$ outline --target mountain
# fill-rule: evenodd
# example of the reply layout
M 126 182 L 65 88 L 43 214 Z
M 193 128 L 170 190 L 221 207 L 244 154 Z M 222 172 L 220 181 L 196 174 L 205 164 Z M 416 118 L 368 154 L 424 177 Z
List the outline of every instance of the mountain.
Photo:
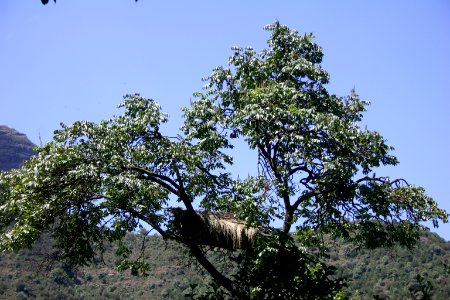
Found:
M 33 150 L 34 145 L 26 136 L 26 135 L 4 125 L 0 125 L 0 171 L 19 167 L 23 162 L 25 160 L 36 154 Z

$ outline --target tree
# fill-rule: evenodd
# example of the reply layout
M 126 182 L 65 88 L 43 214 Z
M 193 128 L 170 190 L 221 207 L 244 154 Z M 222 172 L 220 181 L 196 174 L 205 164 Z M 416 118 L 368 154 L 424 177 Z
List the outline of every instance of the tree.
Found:
M 434 288 L 431 282 L 426 280 L 422 275 L 418 274 L 419 275 L 416 275 L 417 284 L 410 287 L 409 288 L 410 293 L 411 295 L 411 299 L 416 300 L 430 300 L 432 299 L 433 291 Z
M 412 247 L 418 238 L 422 222 L 431 220 L 436 227 L 439 220 L 447 222 L 448 215 L 419 187 L 409 184 L 404 180 L 376 176 L 374 171 L 381 165 L 396 165 L 399 161 L 389 153 L 394 149 L 387 145 L 379 133 L 360 128 L 363 113 L 368 103 L 359 99 L 355 91 L 345 98 L 330 94 L 325 88 L 330 76 L 321 66 L 323 53 L 310 34 L 303 35 L 276 22 L 264 28 L 271 32 L 267 48 L 257 54 L 252 48 L 234 48 L 229 68 L 217 67 L 206 80 L 205 93 L 197 93 L 191 108 L 184 108 L 185 121 L 178 136 L 170 137 L 163 134 L 159 126 L 168 120 L 158 104 L 137 94 L 127 96 L 119 107 L 124 109 L 123 114 L 98 123 L 80 121 L 55 131 L 54 140 L 37 149 L 38 154 L 18 169 L 0 174 L 0 249 L 14 250 L 29 246 L 45 231 L 50 231 L 55 239 L 55 245 L 62 257 L 72 264 L 89 264 L 101 250 L 105 241 L 120 241 L 125 234 L 141 226 L 155 230 L 164 238 L 174 240 L 186 246 L 191 254 L 212 277 L 220 292 L 235 298 L 337 299 L 341 295 L 342 282 L 332 276 L 332 270 L 321 261 L 326 251 L 321 236 L 330 235 L 334 238 L 343 238 L 363 247 L 389 247 L 395 244 Z M 230 153 L 234 143 L 244 141 L 257 157 L 254 176 L 235 180 L 226 169 L 234 162 Z M 224 250 L 238 271 L 230 277 L 208 261 L 207 251 Z M 129 268 L 134 273 L 147 271 L 145 262 L 140 258 L 135 261 L 123 260 L 118 269 Z M 128 250 L 121 244 L 117 254 L 126 257 Z M 281 222 L 281 229 L 273 227 Z

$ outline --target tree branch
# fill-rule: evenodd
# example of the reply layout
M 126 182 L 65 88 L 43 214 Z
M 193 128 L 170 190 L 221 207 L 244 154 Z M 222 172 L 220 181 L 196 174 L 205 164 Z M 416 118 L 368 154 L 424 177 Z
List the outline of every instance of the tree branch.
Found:
M 143 175 L 146 175 L 146 177 L 140 177 L 143 179 L 147 179 L 156 183 L 157 183 L 172 193 L 179 197 L 180 197 L 180 187 L 177 183 L 167 176 L 148 171 L 147 169 L 135 166 L 123 166 L 122 168 L 126 170 L 128 170 L 137 171 Z
M 159 233 L 163 238 L 164 239 L 175 239 L 176 241 L 176 237 L 170 234 L 159 226 L 153 222 L 152 222 L 145 216 L 140 213 L 134 209 L 130 207 L 129 207 L 125 209 L 125 210 L 135 217 L 144 221 L 147 223 Z
M 179 196 L 185 205 L 186 209 L 192 212 L 194 212 L 194 209 L 191 202 L 189 197 L 186 192 L 184 187 L 180 172 L 179 172 L 178 168 L 174 163 L 174 168 L 177 178 L 179 185 L 178 184 L 180 193 Z
M 198 245 L 186 244 L 191 251 L 191 252 L 203 268 L 208 271 L 208 273 L 212 276 L 214 280 L 234 295 L 239 294 L 239 292 L 235 289 L 232 281 L 217 270 L 215 266 L 207 259 L 203 252 Z
M 325 192 L 320 192 L 316 190 L 309 192 L 304 194 L 300 196 L 299 196 L 292 206 L 293 211 L 297 210 L 300 204 L 304 201 L 314 196 L 317 196 L 324 193 Z

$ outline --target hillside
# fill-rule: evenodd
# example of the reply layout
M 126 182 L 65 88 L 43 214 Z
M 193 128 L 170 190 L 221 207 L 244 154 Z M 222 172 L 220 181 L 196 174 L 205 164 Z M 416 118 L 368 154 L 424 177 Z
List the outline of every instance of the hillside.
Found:
M 373 299 L 372 295 L 388 296 L 392 299 L 410 299 L 408 288 L 416 283 L 416 275 L 421 275 L 433 284 L 435 293 L 433 299 L 450 299 L 450 275 L 443 270 L 450 261 L 450 242 L 444 240 L 435 233 L 424 231 L 421 235 L 420 240 L 414 249 L 410 250 L 398 246 L 391 249 L 378 249 L 374 250 L 358 249 L 349 244 L 342 243 L 330 253 L 330 263 L 338 267 L 336 275 L 347 279 L 350 291 L 359 291 L 364 299 Z
M 8 127 L 0 124 L 0 171 L 19 167 L 24 160 L 35 154 L 33 150 L 34 145 L 26 136 L 26 135 Z
M 148 277 L 133 276 L 128 272 L 118 272 L 113 269 L 113 265 L 116 260 L 114 253 L 115 245 L 108 245 L 102 261 L 97 261 L 93 266 L 78 268 L 71 268 L 63 263 L 46 260 L 51 244 L 48 238 L 41 239 L 32 250 L 24 250 L 17 253 L 5 253 L 0 256 L 0 299 L 185 299 L 184 294 L 191 292 L 191 285 L 198 285 L 198 289 L 205 289 L 205 282 L 209 281 L 209 277 L 200 273 L 193 261 L 183 255 L 184 250 L 174 243 L 165 241 L 159 236 L 147 237 L 146 261 L 150 263 L 151 269 Z M 417 247 L 411 251 L 400 248 L 371 250 L 357 250 L 348 244 L 336 245 L 335 250 L 331 253 L 330 262 L 338 267 L 336 275 L 348 278 L 349 290 L 353 293 L 358 290 L 360 295 L 359 299 L 373 299 L 373 295 L 388 296 L 392 299 L 409 299 L 409 287 L 415 284 L 415 275 L 421 274 L 434 285 L 434 299 L 450 299 L 450 279 L 444 272 L 443 262 L 450 262 L 450 244 L 433 233 L 424 232 Z M 125 242 L 138 251 L 141 246 L 142 236 L 129 234 Z
M 103 256 L 91 266 L 75 268 L 58 261 L 57 256 L 52 255 L 51 240 L 47 235 L 36 242 L 32 250 L 23 250 L 16 253 L 0 253 L 0 299 L 186 299 L 185 294 L 190 292 L 195 285 L 199 289 L 206 289 L 206 284 L 210 279 L 197 268 L 195 262 L 184 255 L 185 249 L 174 243 L 165 241 L 159 236 L 146 237 L 146 247 L 144 257 L 151 267 L 148 277 L 133 276 L 127 272 L 119 273 L 112 267 L 117 260 L 114 254 L 118 245 L 110 244 L 106 245 L 106 251 Z M 357 291 L 360 295 L 359 299 L 373 299 L 373 295 L 388 296 L 392 299 L 410 299 L 408 288 L 416 283 L 415 276 L 420 274 L 434 285 L 434 299 L 450 299 L 450 279 L 443 266 L 450 263 L 450 244 L 435 234 L 424 231 L 416 248 L 412 250 L 400 248 L 371 250 L 357 249 L 349 244 L 329 241 L 331 248 L 329 263 L 337 267 L 337 276 L 347 278 L 349 285 L 349 292 L 353 294 Z M 6 168 L 11 165 L 18 166 L 26 158 L 33 154 L 31 148 L 33 144 L 24 135 L 4 126 L 0 126 L 0 150 L 10 158 L 1 157 L 0 166 Z M 136 233 L 128 235 L 124 241 L 138 252 L 141 248 L 143 236 Z M 216 262 L 219 262 L 219 257 L 215 257 Z

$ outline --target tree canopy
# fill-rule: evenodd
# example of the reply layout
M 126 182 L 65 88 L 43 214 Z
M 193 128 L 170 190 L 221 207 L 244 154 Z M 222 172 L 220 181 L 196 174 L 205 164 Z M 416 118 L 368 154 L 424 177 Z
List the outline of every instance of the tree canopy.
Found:
M 258 53 L 251 48 L 234 47 L 227 67 L 216 67 L 208 78 L 203 93 L 197 93 L 191 107 L 183 109 L 184 123 L 179 134 L 171 138 L 159 129 L 169 119 L 156 102 L 136 94 L 126 95 L 120 106 L 122 114 L 99 123 L 79 121 L 55 131 L 54 140 L 37 149 L 38 154 L 18 169 L 0 174 L 0 249 L 15 250 L 30 246 L 45 230 L 52 233 L 59 254 L 73 264 L 88 264 L 101 252 L 104 241 L 120 241 L 126 233 L 141 227 L 157 231 L 163 238 L 174 240 L 184 245 L 229 297 L 267 299 L 283 295 L 287 299 L 331 299 L 341 293 L 342 282 L 332 277 L 332 270 L 320 261 L 328 246 L 321 243 L 323 234 L 345 239 L 368 248 L 389 247 L 395 244 L 412 247 L 418 239 L 422 222 L 431 221 L 435 227 L 439 221 L 447 222 L 448 216 L 422 188 L 402 180 L 374 174 L 378 166 L 398 164 L 392 149 L 378 132 L 361 128 L 362 117 L 368 103 L 361 100 L 354 90 L 347 96 L 341 97 L 327 92 L 329 75 L 321 66 L 323 49 L 313 42 L 312 34 L 302 34 L 276 22 L 265 27 L 270 33 L 267 48 Z M 230 153 L 235 144 L 242 141 L 258 156 L 254 174 L 242 179 L 232 177 L 229 168 L 234 162 Z M 227 249 L 227 258 L 239 268 L 234 277 L 227 276 L 207 259 L 206 252 Z M 130 261 L 126 259 L 127 248 L 117 253 L 124 258 L 117 268 L 146 273 L 147 269 L 144 260 Z M 311 253 L 310 246 L 320 250 Z

